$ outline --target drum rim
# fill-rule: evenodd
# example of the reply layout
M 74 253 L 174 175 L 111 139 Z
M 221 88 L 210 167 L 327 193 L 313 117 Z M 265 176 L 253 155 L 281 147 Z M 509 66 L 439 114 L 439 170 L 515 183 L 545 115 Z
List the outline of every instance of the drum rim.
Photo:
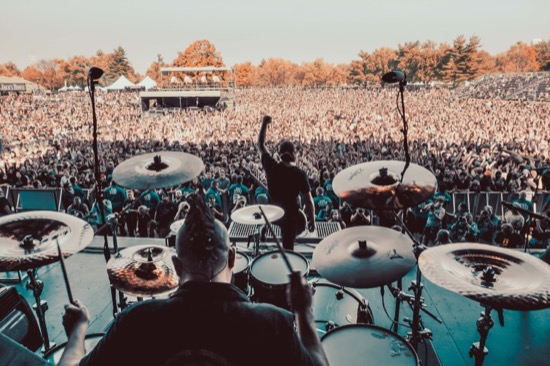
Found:
M 290 280 L 286 283 L 271 283 L 265 282 L 261 280 L 254 276 L 253 269 L 254 264 L 261 258 L 270 255 L 274 253 L 280 253 L 280 250 L 275 250 L 273 251 L 266 252 L 252 259 L 249 268 L 249 272 L 251 279 L 251 281 L 255 281 L 259 283 L 271 286 L 285 286 L 289 284 Z M 285 254 L 294 255 L 304 260 L 306 265 L 305 272 L 301 276 L 307 278 L 310 271 L 310 264 L 306 257 L 298 252 L 284 249 Z
M 321 282 L 317 282 L 315 283 L 310 283 L 313 288 L 316 289 L 318 285 L 319 286 L 323 287 L 323 286 L 327 285 L 334 288 L 341 289 L 345 292 L 352 296 L 358 303 L 364 304 L 368 306 L 369 304 L 366 298 L 359 293 L 359 291 L 358 291 L 353 288 L 337 285 L 333 283 Z
M 416 351 L 410 342 L 400 335 L 392 331 L 382 327 L 373 324 L 359 323 L 352 324 L 348 324 L 339 326 L 332 329 L 324 334 L 321 338 L 321 343 L 329 336 L 335 333 L 340 330 L 344 330 L 348 328 L 363 328 L 374 329 L 386 332 L 390 334 L 396 338 L 402 341 L 411 351 L 416 361 L 417 365 L 419 365 L 419 357 Z
M 246 259 L 246 265 L 242 270 L 238 271 L 234 271 L 233 274 L 239 274 L 245 272 L 250 268 L 251 264 L 251 260 L 249 256 L 245 253 L 244 252 L 239 250 L 235 250 L 235 265 L 237 262 L 237 255 L 240 255 Z

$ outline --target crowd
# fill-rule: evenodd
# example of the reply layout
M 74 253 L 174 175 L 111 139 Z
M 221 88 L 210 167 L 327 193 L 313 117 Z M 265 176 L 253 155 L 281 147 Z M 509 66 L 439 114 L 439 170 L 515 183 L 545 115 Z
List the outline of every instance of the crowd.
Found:
M 122 229 L 122 234 L 148 236 L 164 236 L 169 230 L 170 223 L 185 216 L 185 196 L 190 192 L 202 189 L 211 205 L 226 224 L 235 205 L 266 201 L 266 193 L 256 182 L 265 180 L 255 142 L 262 114 L 270 114 L 275 122 L 266 141 L 269 149 L 276 152 L 274 145 L 284 138 L 296 142 L 299 166 L 309 175 L 313 196 L 329 198 L 317 200 L 317 220 L 337 220 L 344 226 L 369 223 L 375 217 L 357 208 L 340 204 L 331 189 L 331 179 L 345 167 L 368 161 L 387 160 L 405 160 L 401 119 L 395 106 L 396 88 L 388 87 L 376 89 L 249 89 L 235 91 L 236 109 L 219 112 L 173 110 L 160 114 L 149 114 L 141 111 L 138 93 L 101 93 L 97 96 L 99 156 L 108 213 L 124 212 L 129 221 Z M 519 193 L 550 189 L 550 171 L 544 170 L 550 163 L 550 131 L 548 127 L 549 103 L 461 98 L 454 91 L 442 89 L 420 89 L 405 92 L 406 115 L 408 122 L 408 137 L 412 161 L 432 171 L 442 192 L 466 191 L 485 191 Z M 16 187 L 59 187 L 65 192 L 64 208 L 99 225 L 96 206 L 84 190 L 94 188 L 91 111 L 88 95 L 83 92 L 49 96 L 13 95 L 3 97 L 0 106 L 0 183 Z M 137 154 L 154 151 L 184 151 L 200 157 L 206 165 L 204 173 L 195 181 L 180 187 L 169 187 L 161 192 L 128 192 L 109 185 L 111 172 L 121 162 Z M 425 237 L 429 242 L 438 240 L 438 230 L 449 230 L 450 241 L 465 237 L 457 225 L 462 217 L 479 226 L 475 238 L 480 241 L 480 218 L 464 215 L 445 215 L 439 220 L 431 213 L 443 209 L 448 202 L 434 203 L 423 212 L 418 208 L 416 222 L 432 228 Z M 497 224 L 497 232 L 508 226 Z
M 540 73 L 530 73 L 487 75 L 465 86 L 461 91 L 462 95 L 466 95 L 474 98 L 489 99 L 514 100 L 525 100 L 550 102 L 550 74 L 543 72 Z

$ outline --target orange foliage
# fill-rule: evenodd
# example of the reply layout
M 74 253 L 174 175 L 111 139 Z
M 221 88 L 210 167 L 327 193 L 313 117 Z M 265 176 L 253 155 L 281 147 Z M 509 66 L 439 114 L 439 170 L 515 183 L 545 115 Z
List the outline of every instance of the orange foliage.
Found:
M 21 76 L 21 72 L 13 62 L 8 62 L 0 66 L 0 75 L 7 76 Z
M 500 71 L 505 72 L 525 72 L 538 71 L 540 66 L 537 60 L 537 53 L 535 47 L 526 44 L 522 42 L 519 42 L 514 45 L 505 53 L 497 56 L 497 66 Z

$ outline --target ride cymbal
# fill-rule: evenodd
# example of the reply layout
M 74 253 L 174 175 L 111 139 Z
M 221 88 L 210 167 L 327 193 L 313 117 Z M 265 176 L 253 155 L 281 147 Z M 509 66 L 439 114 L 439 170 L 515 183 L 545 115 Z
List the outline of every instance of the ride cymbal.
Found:
M 90 225 L 86 222 L 74 216 L 54 211 L 31 211 L 7 215 L 0 218 L 0 272 L 16 271 L 32 269 L 53 263 L 59 260 L 57 245 L 58 240 L 64 258 L 83 249 L 92 242 L 94 233 Z
M 266 216 L 270 223 L 274 221 L 278 220 L 284 216 L 284 210 L 277 206 L 273 205 L 252 205 L 250 206 L 246 206 L 242 208 L 237 210 L 231 214 L 232 221 L 242 224 L 257 225 L 265 224 L 264 218 L 260 211 L 259 207 L 261 206 Z
M 333 180 L 333 190 L 340 198 L 354 206 L 378 210 L 397 210 L 416 206 L 431 197 L 436 191 L 437 180 L 433 174 L 421 166 L 411 163 L 405 172 L 401 183 L 401 175 L 405 167 L 405 162 L 388 160 L 363 163 L 349 167 L 338 173 Z
M 416 262 L 413 250 L 413 242 L 409 237 L 395 230 L 374 226 L 358 226 L 339 231 L 325 238 L 315 248 L 312 258 L 312 265 L 324 278 L 339 285 L 356 288 L 369 288 L 381 286 L 392 282 L 402 277 L 412 269 Z
M 427 249 L 419 256 L 419 266 L 424 276 L 436 285 L 457 293 L 486 305 L 509 310 L 536 310 L 550 307 L 550 266 L 534 256 L 514 250 L 485 244 L 469 243 L 458 243 L 438 246 Z
M 204 168 L 204 165 L 201 159 L 193 155 L 181 152 L 165 152 L 163 151 L 136 156 L 125 161 L 118 165 L 114 170 L 112 176 L 113 180 L 122 187 L 144 190 L 170 187 L 185 183 L 192 180 L 199 175 Z
M 109 279 L 113 287 L 129 295 L 138 297 L 149 296 L 156 296 L 168 293 L 178 287 L 179 280 L 172 263 L 171 257 L 176 254 L 174 249 L 161 246 L 151 245 L 140 245 L 131 247 L 120 251 L 118 256 L 112 257 L 107 264 L 107 271 Z

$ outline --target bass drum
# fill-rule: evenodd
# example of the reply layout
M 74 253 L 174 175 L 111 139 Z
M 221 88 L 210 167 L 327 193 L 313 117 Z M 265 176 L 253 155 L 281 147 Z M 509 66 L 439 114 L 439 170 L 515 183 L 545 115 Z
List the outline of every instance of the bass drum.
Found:
M 383 328 L 377 326 L 364 324 L 352 324 L 338 327 L 330 331 L 323 336 L 321 341 L 330 365 L 348 366 L 365 365 L 404 366 L 410 365 L 415 366 L 419 365 L 419 360 L 417 355 L 412 346 L 403 338 L 397 334 Z
M 65 342 L 52 348 L 44 355 L 44 359 L 45 359 L 55 365 L 58 364 L 65 349 L 67 342 Z M 86 335 L 85 340 L 85 347 L 86 355 L 90 353 L 94 349 L 97 344 L 103 337 L 105 333 L 94 333 Z
M 252 300 L 256 302 L 266 302 L 286 309 L 290 309 L 290 305 L 288 304 L 286 292 L 290 281 L 289 277 L 290 273 L 287 268 L 280 251 L 271 251 L 263 254 L 254 259 L 250 267 L 250 280 L 253 290 Z M 309 263 L 305 257 L 298 253 L 286 249 L 285 253 L 294 271 L 299 271 L 305 279 L 309 273 Z
M 245 294 L 250 295 L 250 290 L 249 281 L 248 274 L 249 276 L 250 258 L 246 254 L 236 249 L 235 258 L 235 263 L 233 269 L 233 274 L 232 283 L 244 292 Z
M 313 290 L 313 294 L 312 298 L 313 302 L 312 307 L 318 333 L 320 337 L 332 329 L 343 325 L 359 323 L 374 324 L 374 316 L 367 300 L 359 294 L 356 290 L 337 285 L 331 283 L 311 282 Z

